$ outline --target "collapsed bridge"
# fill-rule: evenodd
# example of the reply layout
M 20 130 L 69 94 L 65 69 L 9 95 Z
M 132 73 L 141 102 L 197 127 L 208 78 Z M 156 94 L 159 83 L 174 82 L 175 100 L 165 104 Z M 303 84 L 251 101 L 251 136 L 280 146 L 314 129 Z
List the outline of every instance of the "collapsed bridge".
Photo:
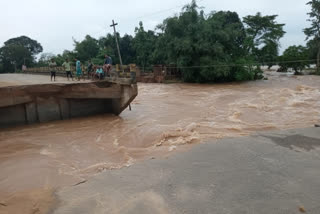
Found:
M 107 113 L 111 113 L 118 115 L 129 106 L 138 94 L 138 89 L 135 80 L 131 78 L 120 78 L 116 77 L 108 78 L 102 81 L 66 82 L 67 81 L 52 83 L 48 82 L 39 84 L 37 80 L 48 78 L 48 76 L 21 74 L 0 74 L 0 127 L 7 127 L 16 125 L 29 124 L 40 122 L 45 122 L 57 120 L 63 120 L 78 117 Z M 21 81 L 15 84 L 10 84 L 9 80 L 17 78 Z M 32 82 L 23 81 L 23 79 L 32 79 Z M 6 85 L 5 79 L 9 81 Z

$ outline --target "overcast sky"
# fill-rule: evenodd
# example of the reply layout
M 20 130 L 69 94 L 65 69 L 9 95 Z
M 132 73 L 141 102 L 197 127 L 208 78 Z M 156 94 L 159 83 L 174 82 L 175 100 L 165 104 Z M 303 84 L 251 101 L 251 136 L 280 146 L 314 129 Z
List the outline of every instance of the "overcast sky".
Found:
M 113 18 L 119 24 L 117 29 L 122 35 L 126 33 L 134 35 L 134 28 L 138 25 L 139 21 L 143 21 L 145 29 L 154 29 L 156 25 L 162 22 L 162 20 L 179 12 L 182 6 L 192 1 L 190 0 L 121 0 L 112 1 L 110 0 L 49 0 L 0 0 L 0 6 L 1 10 L 0 15 L 0 47 L 7 40 L 14 37 L 25 35 L 40 42 L 44 48 L 44 52 L 50 52 L 55 54 L 62 53 L 64 49 L 73 50 L 73 45 L 72 36 L 77 40 L 82 40 L 88 34 L 96 38 L 113 32 L 109 26 Z M 309 25 L 306 19 L 308 18 L 306 14 L 310 9 L 306 4 L 307 0 L 202 0 L 198 0 L 199 6 L 203 6 L 207 14 L 211 11 L 225 10 L 236 11 L 241 18 L 247 15 L 253 15 L 258 11 L 265 15 L 279 14 L 278 22 L 286 24 L 285 28 L 286 34 L 281 41 L 282 50 L 291 45 L 305 44 L 305 36 L 301 30 Z

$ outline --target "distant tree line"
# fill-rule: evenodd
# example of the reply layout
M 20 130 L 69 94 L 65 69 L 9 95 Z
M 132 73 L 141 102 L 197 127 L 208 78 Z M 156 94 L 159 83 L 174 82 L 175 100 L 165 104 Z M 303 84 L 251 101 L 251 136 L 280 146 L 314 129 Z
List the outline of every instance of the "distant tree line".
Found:
M 181 13 L 166 19 L 153 30 L 144 30 L 142 21 L 136 29 L 134 37 L 126 34 L 123 36 L 117 35 L 123 62 L 125 64 L 135 63 L 143 70 L 150 70 L 151 65 L 164 64 L 180 67 L 182 74 L 182 79 L 187 82 L 219 82 L 252 80 L 262 78 L 262 72 L 259 65 L 272 66 L 278 64 L 285 70 L 289 68 L 300 70 L 310 64 L 310 60 L 318 59 L 318 68 L 320 64 L 320 0 L 313 0 L 308 3 L 311 7 L 310 17 L 311 27 L 304 30 L 308 41 L 306 47 L 300 46 L 292 46 L 285 50 L 283 55 L 279 56 L 280 39 L 285 35 L 284 24 L 277 23 L 277 15 L 270 15 L 264 16 L 260 13 L 247 16 L 241 20 L 237 12 L 223 11 L 216 11 L 206 14 L 198 6 L 195 0 L 183 7 Z M 74 50 L 65 50 L 62 54 L 54 55 L 50 53 L 43 53 L 36 61 L 36 56 L 43 51 L 41 45 L 36 41 L 24 36 L 8 40 L 0 50 L 0 72 L 13 72 L 20 68 L 24 63 L 28 66 L 45 66 L 51 58 L 55 58 L 57 63 L 61 65 L 67 58 L 71 60 L 76 58 L 84 62 L 91 60 L 95 64 L 103 64 L 105 54 L 111 55 L 114 63 L 119 63 L 114 34 L 109 34 L 104 37 L 97 39 L 87 35 L 83 41 L 74 41 Z

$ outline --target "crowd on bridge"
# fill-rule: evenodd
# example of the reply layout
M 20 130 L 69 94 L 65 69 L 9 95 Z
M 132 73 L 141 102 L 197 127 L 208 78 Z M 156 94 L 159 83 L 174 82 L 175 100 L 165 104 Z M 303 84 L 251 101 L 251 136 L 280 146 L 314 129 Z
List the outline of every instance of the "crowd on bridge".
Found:
M 93 80 L 97 79 L 101 80 L 108 76 L 110 76 L 110 74 L 112 67 L 112 59 L 110 56 L 106 55 L 105 56 L 104 66 L 96 65 L 94 65 L 91 60 L 89 60 L 86 68 L 87 72 L 87 78 Z M 68 82 L 71 79 L 73 82 L 73 73 L 71 68 L 73 64 L 74 66 L 75 64 L 76 75 L 76 80 L 80 81 L 82 77 L 85 81 L 86 78 L 82 67 L 81 61 L 78 59 L 74 59 L 74 64 L 72 62 L 71 63 L 69 59 L 66 59 L 66 60 L 62 65 L 65 71 Z M 54 58 L 53 57 L 49 63 L 50 72 L 51 76 L 51 81 L 56 81 L 56 73 L 57 63 L 56 63 Z

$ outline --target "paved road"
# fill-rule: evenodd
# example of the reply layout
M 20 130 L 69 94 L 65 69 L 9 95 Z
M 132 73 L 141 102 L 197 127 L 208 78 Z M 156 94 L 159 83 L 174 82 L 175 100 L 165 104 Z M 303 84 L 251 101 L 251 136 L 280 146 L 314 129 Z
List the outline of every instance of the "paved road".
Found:
M 50 84 L 69 83 L 73 83 L 76 81 L 68 81 L 67 78 L 58 76 L 56 78 L 56 82 L 51 82 L 50 77 L 49 75 L 41 75 L 23 74 L 0 74 L 0 87 L 15 86 L 23 85 L 42 84 Z M 81 80 L 82 83 L 85 80 Z
M 156 214 L 169 213 L 187 213 L 194 214 L 198 213 L 237 214 L 247 213 L 270 214 L 292 214 L 304 212 L 312 214 L 320 214 L 320 128 L 315 128 L 259 134 L 255 136 L 235 139 L 227 139 L 195 146 L 189 152 L 177 153 L 166 159 L 149 160 L 121 170 L 107 171 L 80 185 L 63 189 L 57 193 L 60 203 L 53 213 L 57 214 L 118 213 Z

